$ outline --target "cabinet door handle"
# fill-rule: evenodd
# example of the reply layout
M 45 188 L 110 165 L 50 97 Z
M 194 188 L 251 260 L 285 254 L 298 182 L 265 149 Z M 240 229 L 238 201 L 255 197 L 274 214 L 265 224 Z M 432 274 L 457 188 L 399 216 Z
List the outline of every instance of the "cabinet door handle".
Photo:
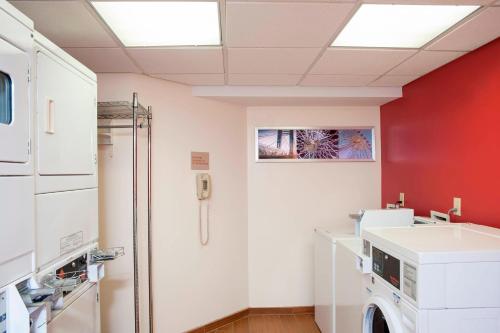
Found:
M 46 124 L 46 128 L 45 132 L 49 134 L 54 134 L 55 132 L 55 101 L 52 99 L 48 99 L 47 104 Z

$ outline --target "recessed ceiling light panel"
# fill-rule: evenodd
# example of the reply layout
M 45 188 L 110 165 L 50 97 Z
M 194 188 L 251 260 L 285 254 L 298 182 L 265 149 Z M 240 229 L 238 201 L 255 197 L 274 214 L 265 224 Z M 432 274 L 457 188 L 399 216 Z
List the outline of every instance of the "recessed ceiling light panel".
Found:
M 476 10 L 480 6 L 450 5 L 402 5 L 380 4 L 363 4 L 344 28 L 332 44 L 332 46 L 367 47 L 419 48 Z
M 218 3 L 211 1 L 195 2 L 185 1 L 95 1 L 91 3 L 99 14 L 125 46 L 133 47 L 148 46 L 185 46 L 208 45 L 221 45 Z

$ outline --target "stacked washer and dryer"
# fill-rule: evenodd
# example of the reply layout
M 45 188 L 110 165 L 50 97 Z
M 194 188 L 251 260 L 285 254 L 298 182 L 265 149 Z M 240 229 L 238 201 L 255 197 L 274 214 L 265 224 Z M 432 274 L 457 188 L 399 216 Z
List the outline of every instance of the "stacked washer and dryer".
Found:
M 23 307 L 23 303 L 19 296 L 15 287 L 8 285 L 14 281 L 33 272 L 33 257 L 35 249 L 35 240 L 34 233 L 35 225 L 34 184 L 33 161 L 30 150 L 33 127 L 32 123 L 30 83 L 29 71 L 32 62 L 33 42 L 32 36 L 33 24 L 24 14 L 17 16 L 14 8 L 5 1 L 0 1 L 0 139 L 1 143 L 0 148 L 0 332 L 25 332 L 29 326 L 28 322 L 21 324 L 9 317 L 9 313 Z M 23 310 L 26 319 L 28 316 L 27 309 Z
M 33 22 L 5 0 L 0 0 L 0 142 L 0 257 L 0 333 L 52 332 L 99 333 L 99 280 L 104 274 L 101 260 L 111 258 L 114 253 L 98 251 L 97 131 L 97 83 L 95 74 L 34 30 Z

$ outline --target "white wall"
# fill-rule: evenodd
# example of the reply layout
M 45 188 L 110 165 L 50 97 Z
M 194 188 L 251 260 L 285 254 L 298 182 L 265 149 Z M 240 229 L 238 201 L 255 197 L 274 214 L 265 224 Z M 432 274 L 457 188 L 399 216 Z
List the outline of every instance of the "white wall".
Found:
M 133 91 L 138 91 L 140 102 L 154 107 L 153 132 L 153 274 L 155 293 L 155 331 L 174 333 L 190 329 L 248 307 L 247 216 L 245 109 L 237 106 L 193 97 L 189 87 L 134 74 L 103 74 L 98 76 L 99 101 L 130 100 Z M 126 256 L 117 260 L 107 267 L 107 277 L 101 288 L 103 333 L 133 332 L 133 315 L 131 250 L 130 185 L 130 135 L 120 130 L 112 147 L 100 147 L 100 179 L 101 239 L 105 246 L 126 245 Z M 210 204 L 211 234 L 210 244 L 203 248 L 198 241 L 197 199 L 195 193 L 195 172 L 190 170 L 190 151 L 210 151 L 210 171 L 213 181 L 213 192 Z
M 373 107 L 252 107 L 247 109 L 248 205 L 249 305 L 255 307 L 305 306 L 313 304 L 313 260 L 313 231 L 315 226 L 335 227 L 343 230 L 353 228 L 347 215 L 362 208 L 380 208 L 381 169 L 380 164 L 379 107 Z M 255 163 L 255 128 L 268 126 L 375 126 L 377 162 Z
M 153 135 L 153 254 L 155 296 L 155 330 L 159 332 L 183 332 L 248 307 L 299 306 L 313 304 L 313 231 L 315 226 L 337 227 L 344 230 L 352 227 L 346 214 L 361 208 L 378 208 L 380 204 L 380 182 L 379 107 L 253 107 L 245 109 L 234 105 L 193 97 L 189 87 L 133 74 L 101 74 L 99 78 L 99 101 L 129 100 L 133 91 L 139 92 L 140 101 L 154 106 Z M 103 333 L 133 332 L 133 314 L 131 248 L 130 135 L 127 131 L 115 130 L 114 146 L 100 147 L 100 194 L 101 238 L 104 246 L 126 245 L 126 256 L 110 263 L 101 289 Z M 376 127 L 377 162 L 287 163 L 255 163 L 254 131 L 256 127 L 275 126 L 368 126 Z M 211 207 L 211 244 L 202 248 L 198 241 L 197 202 L 195 194 L 195 172 L 190 170 L 190 151 L 209 151 L 213 184 Z M 148 291 L 142 287 L 143 296 Z M 147 222 L 142 218 L 141 227 Z

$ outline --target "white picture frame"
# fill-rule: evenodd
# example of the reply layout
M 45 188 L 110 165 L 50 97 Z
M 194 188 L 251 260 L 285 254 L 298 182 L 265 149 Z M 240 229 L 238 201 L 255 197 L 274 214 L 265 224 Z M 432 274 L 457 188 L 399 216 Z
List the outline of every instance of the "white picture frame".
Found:
M 273 127 L 255 127 L 255 158 L 256 162 L 360 162 L 372 162 L 376 160 L 375 143 L 375 126 L 336 126 L 300 127 Z

